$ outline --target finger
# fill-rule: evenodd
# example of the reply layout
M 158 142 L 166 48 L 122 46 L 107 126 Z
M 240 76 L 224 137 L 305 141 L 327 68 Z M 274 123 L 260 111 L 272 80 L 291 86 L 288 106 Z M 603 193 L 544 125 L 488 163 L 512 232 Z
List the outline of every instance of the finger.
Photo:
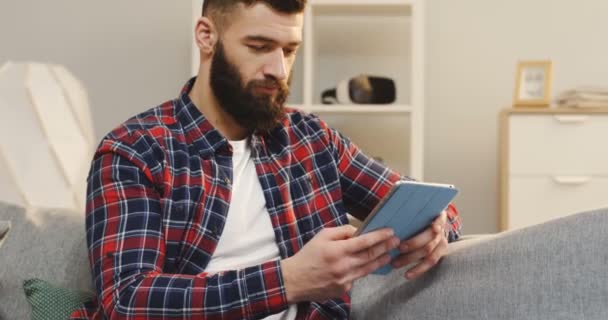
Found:
M 389 263 L 391 259 L 390 255 L 384 254 L 376 259 L 369 262 L 359 267 L 355 268 L 353 272 L 349 276 L 350 280 L 353 281 L 361 278 L 366 276 L 381 267 Z
M 437 233 L 433 229 L 431 226 L 424 231 L 413 237 L 407 240 L 402 242 L 399 247 L 401 253 L 405 253 L 414 251 L 419 249 L 434 239 Z
M 356 253 L 353 257 L 352 265 L 357 266 L 361 266 L 366 264 L 372 261 L 377 259 L 391 250 L 396 248 L 399 244 L 399 239 L 396 237 L 391 237 L 389 239 L 379 243 L 368 249 Z
M 370 248 L 384 241 L 388 240 L 393 237 L 394 233 L 393 229 L 386 228 L 376 230 L 353 238 L 347 239 L 343 241 L 343 247 L 347 253 L 357 253 Z
M 402 255 L 394 259 L 392 263 L 393 267 L 400 268 L 408 265 L 414 262 L 424 258 L 432 254 L 445 238 L 441 234 L 437 234 L 432 240 L 422 247 L 414 251 L 407 254 Z
M 323 229 L 319 234 L 320 236 L 324 237 L 329 240 L 343 240 L 348 239 L 353 237 L 357 229 L 351 225 L 342 225 L 344 226 Z
M 433 227 L 436 232 L 443 232 L 443 228 L 444 230 L 446 223 L 447 225 L 447 211 L 444 210 L 435 220 L 433 223 Z
M 424 259 L 417 265 L 410 269 L 405 275 L 410 281 L 416 279 L 425 273 L 433 267 L 438 264 L 440 260 L 444 257 L 447 252 L 447 241 L 443 240 L 436 248 L 431 254 Z

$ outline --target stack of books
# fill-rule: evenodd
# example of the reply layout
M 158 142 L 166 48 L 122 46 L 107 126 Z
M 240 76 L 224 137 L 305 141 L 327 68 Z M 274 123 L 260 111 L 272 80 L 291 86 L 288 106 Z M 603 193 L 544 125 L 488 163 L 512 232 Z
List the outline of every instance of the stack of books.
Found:
M 608 87 L 582 87 L 576 89 L 568 90 L 562 93 L 557 100 L 557 105 L 560 107 L 589 108 L 608 107 Z

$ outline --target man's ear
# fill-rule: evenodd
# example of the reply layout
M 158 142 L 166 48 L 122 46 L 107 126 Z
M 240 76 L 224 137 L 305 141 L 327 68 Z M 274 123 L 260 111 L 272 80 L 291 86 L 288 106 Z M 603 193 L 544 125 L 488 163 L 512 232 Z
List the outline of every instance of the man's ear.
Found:
M 195 41 L 201 52 L 204 55 L 213 53 L 218 37 L 218 32 L 216 27 L 210 19 L 206 17 L 201 17 L 197 22 L 195 29 Z

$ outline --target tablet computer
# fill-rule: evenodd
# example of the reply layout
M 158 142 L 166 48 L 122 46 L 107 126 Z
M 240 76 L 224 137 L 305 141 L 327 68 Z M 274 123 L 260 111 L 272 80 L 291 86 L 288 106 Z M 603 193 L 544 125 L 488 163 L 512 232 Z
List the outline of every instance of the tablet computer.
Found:
M 432 223 L 451 202 L 458 192 L 454 185 L 409 181 L 399 181 L 394 185 L 389 193 L 371 212 L 357 231 L 355 236 L 384 228 L 392 228 L 395 234 L 401 241 L 409 239 L 428 228 Z M 372 273 L 384 275 L 393 271 L 390 263 Z M 390 254 L 393 259 L 399 255 L 399 249 L 390 250 Z

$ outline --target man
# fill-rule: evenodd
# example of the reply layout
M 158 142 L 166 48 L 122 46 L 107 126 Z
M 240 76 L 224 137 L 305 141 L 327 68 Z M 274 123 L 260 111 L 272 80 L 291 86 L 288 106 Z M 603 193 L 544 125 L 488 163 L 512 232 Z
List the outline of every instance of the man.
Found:
M 425 232 L 402 243 L 386 229 L 355 237 L 354 228 L 348 225 L 347 211 L 362 220 L 401 177 L 365 155 L 352 143 L 314 116 L 283 107 L 289 92 L 289 81 L 297 50 L 301 43 L 304 0 L 207 0 L 195 31 L 196 42 L 200 48 L 201 62 L 198 76 L 187 83 L 179 97 L 132 118 L 105 137 L 95 155 L 89 176 L 86 225 L 90 259 L 98 296 L 97 302 L 73 314 L 73 318 L 146 319 L 342 319 L 349 317 L 349 292 L 353 283 L 389 261 L 388 251 L 398 246 L 403 254 L 392 262 L 396 268 L 417 262 L 405 275 L 412 280 L 433 267 L 445 253 L 448 241 L 458 238 L 459 219 L 452 205 Z

